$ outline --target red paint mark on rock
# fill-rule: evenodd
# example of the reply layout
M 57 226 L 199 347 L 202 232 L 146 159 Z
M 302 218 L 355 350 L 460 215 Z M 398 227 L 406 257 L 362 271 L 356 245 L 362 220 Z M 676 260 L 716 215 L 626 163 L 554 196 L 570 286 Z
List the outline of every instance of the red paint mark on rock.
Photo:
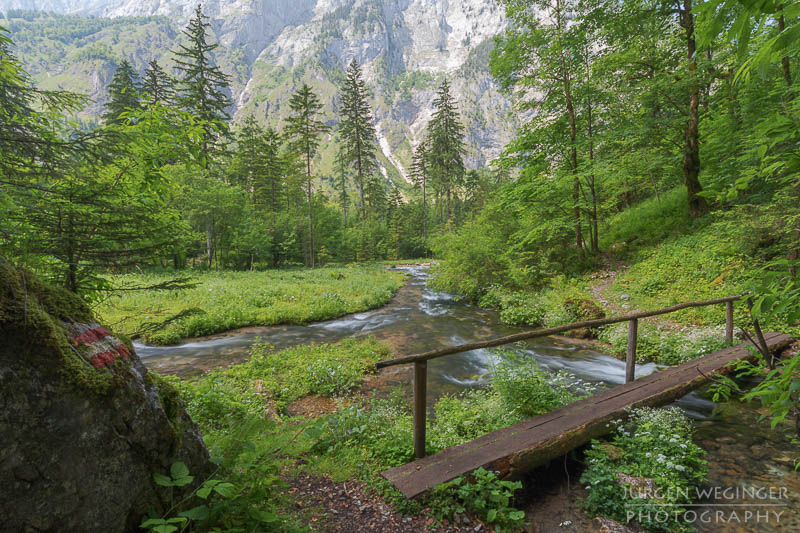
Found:
M 106 328 L 95 322 L 91 323 L 64 322 L 63 324 L 68 333 L 69 342 L 76 347 L 79 354 L 88 362 L 96 368 L 109 368 L 118 358 L 130 358 L 131 352 L 120 340 L 112 335 Z
M 116 359 L 116 351 L 106 351 L 94 355 L 91 359 L 91 364 L 98 368 L 105 368 L 113 364 Z

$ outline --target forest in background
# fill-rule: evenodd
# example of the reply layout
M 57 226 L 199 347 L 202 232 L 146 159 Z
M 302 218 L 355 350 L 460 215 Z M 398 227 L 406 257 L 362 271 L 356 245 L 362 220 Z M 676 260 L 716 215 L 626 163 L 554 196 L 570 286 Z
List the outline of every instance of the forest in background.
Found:
M 136 267 L 246 269 L 428 256 L 428 235 L 445 226 L 452 229 L 468 218 L 499 178 L 492 172 L 465 170 L 463 132 L 455 100 L 446 81 L 439 87 L 435 111 L 415 158 L 413 178 L 419 193 L 409 198 L 380 173 L 376 136 L 365 83 L 358 63 L 350 63 L 340 90 L 340 117 L 337 124 L 322 123 L 319 98 L 307 84 L 301 87 L 288 103 L 292 113 L 279 130 L 261 127 L 252 117 L 237 125 L 231 124 L 228 77 L 213 61 L 218 44 L 209 42 L 209 23 L 199 7 L 174 55 L 175 71 L 168 74 L 154 59 L 142 74 L 123 60 L 109 85 L 102 127 L 88 128 L 67 118 L 87 102 L 77 94 L 34 89 L 13 55 L 11 38 L 3 38 L 4 58 L 9 67 L 9 117 L 25 117 L 23 136 L 14 140 L 52 149 L 35 154 L 35 166 L 19 151 L 6 162 L 9 180 L 3 192 L 10 214 L 3 229 L 5 254 L 23 261 L 71 290 L 86 293 L 106 287 L 99 273 Z M 320 191 L 317 150 L 322 138 L 336 134 L 340 139 L 333 195 Z

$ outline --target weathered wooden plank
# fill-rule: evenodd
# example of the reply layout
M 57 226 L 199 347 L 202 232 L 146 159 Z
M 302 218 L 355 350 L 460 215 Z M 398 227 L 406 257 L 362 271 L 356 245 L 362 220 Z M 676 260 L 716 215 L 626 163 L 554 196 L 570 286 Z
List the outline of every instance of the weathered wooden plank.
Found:
M 529 339 L 553 335 L 576 329 L 593 328 L 601 326 L 670 313 L 687 308 L 707 306 L 730 302 L 741 298 L 745 295 L 739 295 L 695 302 L 688 302 L 656 310 L 630 313 L 622 316 L 578 322 L 549 328 L 536 329 L 489 340 L 473 342 L 412 355 L 376 362 L 376 368 L 380 369 L 386 367 L 423 361 L 457 353 L 473 350 L 499 346 Z
M 707 382 L 710 375 L 728 372 L 727 363 L 752 356 L 745 343 L 718 351 L 705 357 L 657 372 L 638 380 L 603 391 L 589 398 L 488 434 L 467 443 L 444 450 L 434 455 L 384 472 L 383 476 L 394 484 L 406 497 L 414 497 L 438 484 L 469 472 L 481 466 L 500 472 L 502 477 L 509 477 L 540 465 L 571 450 L 608 431 L 607 425 L 610 420 L 624 415 L 625 408 L 664 405 L 673 401 Z M 791 341 L 788 336 L 776 333 L 765 334 L 765 340 L 772 350 Z

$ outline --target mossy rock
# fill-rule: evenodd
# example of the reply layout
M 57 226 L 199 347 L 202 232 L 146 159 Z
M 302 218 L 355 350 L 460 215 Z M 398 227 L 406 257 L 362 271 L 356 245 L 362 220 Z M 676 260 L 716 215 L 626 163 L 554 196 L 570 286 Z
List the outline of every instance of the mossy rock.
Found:
M 564 309 L 573 317 L 575 321 L 584 321 L 601 319 L 607 317 L 601 306 L 595 301 L 591 299 L 570 298 L 564 301 Z M 581 328 L 583 329 L 574 330 L 568 333 L 569 336 L 580 338 L 593 339 L 597 338 L 598 332 L 597 328 Z
M 210 472 L 209 456 L 198 429 L 186 413 L 176 392 L 147 371 L 130 345 L 95 322 L 90 309 L 74 294 L 44 282 L 0 257 L 0 443 L 0 499 L 3 503 L 3 531 L 68 531 L 97 532 L 138 531 L 142 518 L 151 513 L 161 514 L 169 508 L 172 495 L 153 481 L 153 474 L 168 472 L 173 462 L 183 461 L 198 481 Z M 174 496 L 193 489 L 191 484 Z

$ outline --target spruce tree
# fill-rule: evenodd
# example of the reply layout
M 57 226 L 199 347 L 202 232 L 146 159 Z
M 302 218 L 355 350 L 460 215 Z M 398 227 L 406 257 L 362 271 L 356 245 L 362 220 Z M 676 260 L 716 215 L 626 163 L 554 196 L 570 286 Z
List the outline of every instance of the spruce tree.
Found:
M 190 113 L 205 123 L 201 149 L 207 168 L 213 153 L 219 149 L 218 142 L 221 137 L 226 137 L 229 131 L 228 123 L 230 116 L 227 110 L 233 103 L 230 97 L 229 77 L 215 64 L 213 52 L 220 45 L 207 43 L 210 26 L 208 19 L 202 12 L 202 5 L 198 5 L 194 15 L 183 32 L 189 43 L 179 45 L 179 49 L 174 52 L 176 67 L 179 74 L 176 101 L 180 108 Z
M 323 107 L 318 97 L 306 83 L 290 98 L 289 106 L 292 113 L 286 120 L 286 133 L 292 149 L 302 156 L 305 164 L 306 198 L 308 206 L 309 236 L 309 264 L 313 268 L 315 264 L 314 257 L 314 229 L 311 162 L 318 148 L 320 135 L 329 131 L 329 127 L 319 120 L 317 116 Z
M 338 124 L 341 137 L 340 156 L 345 165 L 354 170 L 360 197 L 360 208 L 362 221 L 366 216 L 365 199 L 365 187 L 368 179 L 377 169 L 375 128 L 372 123 L 372 115 L 368 100 L 368 94 L 360 67 L 354 58 L 347 69 L 344 85 L 340 92 L 342 121 Z
M 157 61 L 154 59 L 150 61 L 143 78 L 141 91 L 146 104 L 151 105 L 159 104 L 166 105 L 170 104 L 173 100 L 174 96 L 174 80 L 161 67 Z
M 266 178 L 266 166 L 262 158 L 265 150 L 265 146 L 262 129 L 252 115 L 247 117 L 242 125 L 236 133 L 237 149 L 234 154 L 229 174 L 230 181 L 247 191 L 253 204 L 256 204 L 256 189 L 260 189 Z
M 421 189 L 422 195 L 422 221 L 423 239 L 427 241 L 427 221 L 428 217 L 427 204 L 427 192 L 428 172 L 429 172 L 427 160 L 429 157 L 429 151 L 425 142 L 422 140 L 414 150 L 412 157 L 411 179 L 415 186 Z
M 431 120 L 428 125 L 427 142 L 429 146 L 430 175 L 445 198 L 446 206 L 446 219 L 449 223 L 452 205 L 452 196 L 455 188 L 459 186 L 463 180 L 465 169 L 463 160 L 464 148 L 464 127 L 460 121 L 456 101 L 450 92 L 449 84 L 445 78 L 437 91 L 437 98 L 432 102 L 435 110 Z
M 263 134 L 263 154 L 262 159 L 265 169 L 265 181 L 256 187 L 256 194 L 260 203 L 266 206 L 267 210 L 273 214 L 273 227 L 275 218 L 280 209 L 281 199 L 286 188 L 283 180 L 286 170 L 286 164 L 281 149 L 282 142 L 280 134 L 274 128 L 267 128 Z
M 347 182 L 347 165 L 344 158 L 343 159 L 341 150 L 337 155 L 335 161 L 335 167 L 338 174 L 339 196 L 343 212 L 343 224 L 347 227 L 347 207 L 348 203 Z
M 122 60 L 117 68 L 110 84 L 107 89 L 107 101 L 105 105 L 105 110 L 102 117 L 107 125 L 124 123 L 125 119 L 120 118 L 123 113 L 140 110 L 141 106 L 139 99 L 139 77 L 132 65 L 126 60 Z
M 180 44 L 178 50 L 174 52 L 176 67 L 179 74 L 176 101 L 179 107 L 203 123 L 203 134 L 198 148 L 205 170 L 209 169 L 214 158 L 223 148 L 221 141 L 229 135 L 228 122 L 230 118 L 227 109 L 233 104 L 227 93 L 230 93 L 228 78 L 214 63 L 213 53 L 219 44 L 208 44 L 209 23 L 202 11 L 202 5 L 198 5 L 194 16 L 183 33 L 188 40 L 187 44 Z M 208 266 L 212 265 L 215 252 L 215 222 L 213 214 L 209 214 L 205 220 L 207 256 Z

